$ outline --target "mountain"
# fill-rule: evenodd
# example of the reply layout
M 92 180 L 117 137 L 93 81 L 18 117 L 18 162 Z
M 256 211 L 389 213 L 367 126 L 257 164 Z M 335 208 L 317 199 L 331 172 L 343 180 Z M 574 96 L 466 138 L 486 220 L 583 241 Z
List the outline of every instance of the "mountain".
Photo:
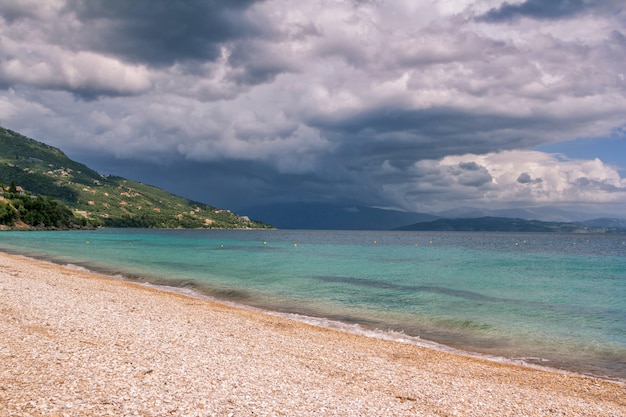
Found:
M 580 222 L 588 219 L 588 216 L 584 213 L 552 207 L 535 207 L 502 209 L 482 209 L 467 207 L 458 207 L 435 214 L 442 218 L 469 218 L 492 217 L 517 218 L 528 220 L 538 220 L 552 222 Z
M 248 217 L 180 197 L 155 187 L 120 177 L 102 175 L 82 164 L 71 160 L 60 150 L 17 133 L 0 127 L 0 184 L 4 185 L 0 192 L 15 197 L 15 193 L 9 191 L 9 185 L 13 184 L 18 195 L 31 194 L 29 198 L 34 201 L 39 197 L 45 203 L 53 199 L 70 208 L 74 215 L 90 226 L 128 227 L 193 228 L 267 228 L 271 226 L 258 222 L 251 221 Z M 0 195 L 0 202 L 4 201 L 2 209 L 11 211 L 11 200 Z
M 323 203 L 311 203 L 300 202 L 296 203 L 281 203 L 247 208 L 243 210 L 251 217 L 283 229 L 309 229 L 332 230 L 390 230 L 411 223 L 435 220 L 437 216 L 419 213 L 406 212 L 354 205 L 343 205 Z
M 550 232 L 583 233 L 625 233 L 626 229 L 614 227 L 596 227 L 587 225 L 580 223 L 558 222 L 547 222 L 536 220 L 528 220 L 517 218 L 491 217 L 482 217 L 478 218 L 446 219 L 439 219 L 434 221 L 417 223 L 397 228 L 396 230 L 417 231 L 477 231 L 500 232 Z
M 587 220 L 580 223 L 591 227 L 610 228 L 615 228 L 626 229 L 626 219 L 612 218 L 599 218 L 597 219 Z

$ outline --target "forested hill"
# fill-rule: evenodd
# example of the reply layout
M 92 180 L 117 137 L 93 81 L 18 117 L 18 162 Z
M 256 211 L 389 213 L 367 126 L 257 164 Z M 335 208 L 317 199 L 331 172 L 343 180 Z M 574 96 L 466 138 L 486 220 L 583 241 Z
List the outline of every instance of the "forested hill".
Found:
M 70 159 L 60 150 L 17 133 L 0 127 L 0 225 L 10 226 L 59 227 L 148 227 L 171 228 L 267 228 L 271 226 L 254 221 L 225 209 L 220 209 L 180 197 L 155 187 L 119 177 L 101 175 L 88 167 Z M 35 214 L 39 210 L 52 213 L 56 210 L 65 213 L 60 216 Z M 71 218 L 66 216 L 69 211 Z

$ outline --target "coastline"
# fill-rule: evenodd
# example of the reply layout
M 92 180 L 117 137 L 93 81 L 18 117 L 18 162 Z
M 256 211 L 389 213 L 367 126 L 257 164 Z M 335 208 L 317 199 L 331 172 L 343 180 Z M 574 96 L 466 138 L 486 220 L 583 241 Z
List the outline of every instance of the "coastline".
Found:
M 123 414 L 208 416 L 213 415 L 443 415 L 598 415 L 613 416 L 626 415 L 626 386 L 621 383 L 483 359 L 316 326 L 283 317 L 152 287 L 0 252 L 0 356 L 4 365 L 0 373 L 0 415 L 119 415 Z

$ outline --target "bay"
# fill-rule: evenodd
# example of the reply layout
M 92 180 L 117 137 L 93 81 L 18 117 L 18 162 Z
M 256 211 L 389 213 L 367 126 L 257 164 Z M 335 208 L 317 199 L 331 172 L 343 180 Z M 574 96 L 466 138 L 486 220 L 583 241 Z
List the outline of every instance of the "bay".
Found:
M 101 229 L 92 231 L 73 231 L 1 232 L 0 250 L 65 264 L 77 265 L 99 272 L 148 283 L 167 286 L 253 307 L 286 314 L 298 314 L 301 319 L 323 324 L 330 320 L 386 337 L 417 341 L 431 341 L 466 352 L 494 356 L 607 378 L 626 380 L 626 235 L 606 235 L 489 233 L 342 231 Z

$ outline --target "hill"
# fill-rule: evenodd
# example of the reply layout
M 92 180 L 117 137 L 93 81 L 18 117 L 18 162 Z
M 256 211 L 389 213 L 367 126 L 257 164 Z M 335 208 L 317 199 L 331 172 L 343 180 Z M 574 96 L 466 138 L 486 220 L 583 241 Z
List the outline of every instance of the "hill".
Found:
M 13 182 L 19 193 L 27 193 L 34 201 L 38 196 L 47 201 L 51 198 L 68 207 L 77 219 L 84 219 L 87 226 L 128 227 L 191 228 L 269 228 L 266 224 L 256 222 L 227 210 L 220 209 L 180 197 L 155 187 L 120 177 L 102 175 L 82 164 L 71 160 L 60 150 L 17 133 L 0 127 L 0 184 L 3 184 L 2 193 L 8 192 L 9 185 Z M 5 205 L 12 204 L 7 197 L 2 197 Z
M 592 227 L 613 228 L 626 229 L 626 219 L 612 218 L 599 218 L 597 219 L 587 220 L 580 223 Z
M 301 202 L 297 203 L 283 203 L 245 208 L 245 212 L 256 219 L 272 224 L 281 229 L 306 229 L 329 230 L 389 230 L 406 224 L 437 219 L 437 217 L 432 215 L 412 212 L 406 212 L 354 205 L 343 205 L 323 203 L 310 203 Z
M 434 221 L 417 223 L 397 228 L 396 230 L 419 231 L 477 231 L 500 232 L 542 232 L 547 233 L 551 232 L 580 233 L 625 233 L 626 229 L 614 227 L 595 227 L 580 223 L 548 222 L 536 220 L 526 220 L 518 218 L 488 217 L 483 217 L 479 218 L 447 219 L 439 219 Z

